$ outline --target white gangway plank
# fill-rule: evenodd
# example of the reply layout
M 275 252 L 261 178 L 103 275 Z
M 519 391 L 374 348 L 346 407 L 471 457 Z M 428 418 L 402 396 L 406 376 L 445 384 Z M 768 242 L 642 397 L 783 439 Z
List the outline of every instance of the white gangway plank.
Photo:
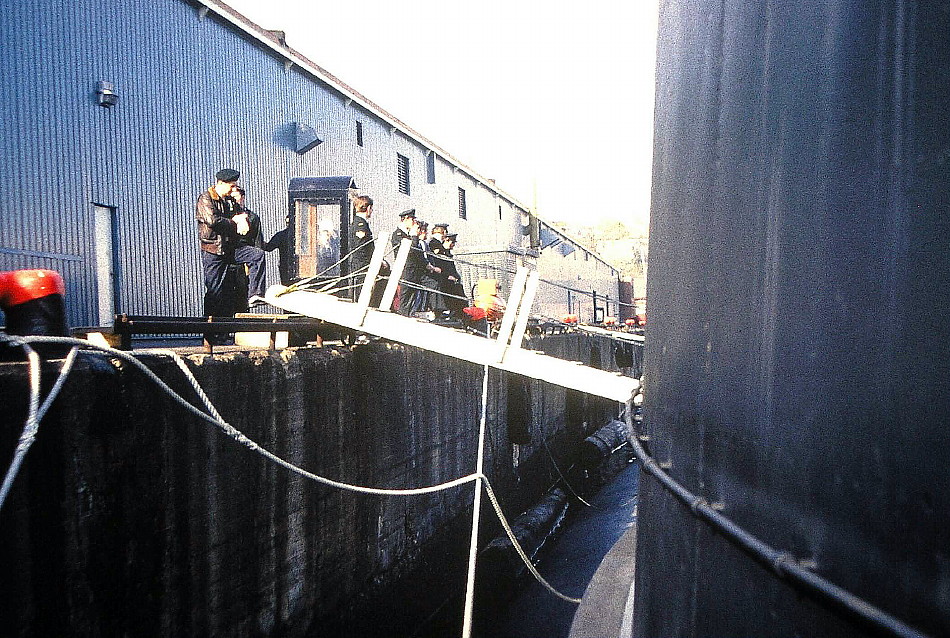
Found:
M 523 328 L 513 330 L 518 342 L 507 344 L 482 336 L 385 311 L 366 307 L 328 294 L 306 290 L 295 290 L 273 285 L 266 293 L 266 302 L 291 312 L 321 319 L 331 323 L 455 358 L 542 380 L 559 386 L 622 402 L 629 401 L 640 385 L 638 380 L 616 373 L 592 368 L 577 362 L 565 360 L 520 348 Z M 531 298 L 536 287 L 529 278 L 521 277 L 522 288 L 512 290 L 507 312 L 526 313 L 530 311 L 531 299 L 523 297 L 526 287 Z
M 537 273 L 520 266 L 508 300 L 506 314 L 498 340 L 368 307 L 372 286 L 364 283 L 356 303 L 326 293 L 275 286 L 270 287 L 265 298 L 273 306 L 349 328 L 466 361 L 489 366 L 624 403 L 630 399 L 640 386 L 639 380 L 616 373 L 589 367 L 575 361 L 569 361 L 520 348 L 537 285 Z M 410 240 L 404 239 L 401 244 L 383 298 L 382 307 L 389 308 L 410 249 Z M 364 281 L 374 282 L 383 261 L 385 243 L 378 241 Z
M 508 348 L 503 359 L 499 362 L 496 342 L 488 338 L 389 312 L 368 308 L 363 324 L 358 323 L 362 311 L 355 304 L 324 293 L 297 291 L 281 294 L 272 286 L 266 297 L 268 303 L 295 313 L 322 319 L 328 322 L 409 345 L 478 364 L 486 365 L 598 396 L 624 402 L 630 399 L 639 386 L 636 379 L 512 346 Z

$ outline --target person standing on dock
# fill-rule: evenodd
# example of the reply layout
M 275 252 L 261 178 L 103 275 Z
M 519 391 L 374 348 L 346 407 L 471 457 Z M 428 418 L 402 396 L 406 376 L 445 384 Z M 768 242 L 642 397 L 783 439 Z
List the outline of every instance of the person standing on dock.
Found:
M 403 239 L 412 239 L 411 247 L 402 276 L 402 281 L 399 286 L 396 301 L 396 311 L 405 316 L 410 316 L 415 311 L 418 300 L 418 289 L 425 266 L 425 260 L 418 237 L 419 231 L 415 208 L 401 212 L 399 224 L 391 236 L 391 243 L 394 249 L 398 250 Z
M 247 215 L 248 228 L 248 232 L 244 234 L 238 233 L 237 242 L 237 247 L 244 246 L 252 246 L 260 249 L 264 249 L 264 242 L 261 231 L 261 221 L 259 215 L 246 207 L 245 203 L 246 195 L 245 190 L 236 184 L 232 187 L 231 196 L 237 204 L 236 210 L 236 214 L 243 213 Z
M 349 226 L 348 241 L 348 272 L 350 276 L 351 296 L 354 301 L 358 298 L 366 276 L 366 271 L 371 261 L 374 249 L 374 240 L 369 221 L 373 213 L 373 199 L 366 195 L 359 195 L 352 200 L 353 210 L 353 219 Z M 370 305 L 377 308 L 383 291 L 381 287 L 374 284 L 373 294 L 371 298 Z
M 204 312 L 206 316 L 232 316 L 234 311 L 234 301 L 230 299 L 225 284 L 229 265 L 240 263 L 248 265 L 249 291 L 248 306 L 258 305 L 263 301 L 264 273 L 264 253 L 261 249 L 248 245 L 239 245 L 239 236 L 246 236 L 251 231 L 248 217 L 233 196 L 233 191 L 240 176 L 239 171 L 226 167 L 215 174 L 216 182 L 198 197 L 196 211 L 205 287 Z
M 293 240 L 293 230 L 290 226 L 290 217 L 288 214 L 285 218 L 285 227 L 276 233 L 262 247 L 264 251 L 270 252 L 276 249 L 278 253 L 278 268 L 281 285 L 288 286 L 296 279 L 297 269 L 297 264 Z
M 442 262 L 442 269 L 441 290 L 445 293 L 444 302 L 447 308 L 448 317 L 453 320 L 462 321 L 464 317 L 463 310 L 468 304 L 467 296 L 452 251 L 455 247 L 458 235 L 457 233 L 445 234 L 441 256 Z
M 235 312 L 246 312 L 251 304 L 262 305 L 264 285 L 263 280 L 265 272 L 263 266 L 253 271 L 255 276 L 261 279 L 260 283 L 251 281 L 252 264 L 259 259 L 263 265 L 263 251 L 265 243 L 261 231 L 261 220 L 259 216 L 245 205 L 246 194 L 243 188 L 234 183 L 230 195 L 236 204 L 235 217 L 242 214 L 246 216 L 248 230 L 243 233 L 239 229 L 235 246 L 235 256 L 233 261 L 236 265 L 245 267 L 248 277 L 248 289 L 258 291 L 249 293 L 241 284 L 236 292 L 233 301 Z M 248 297 L 247 304 L 240 296 Z

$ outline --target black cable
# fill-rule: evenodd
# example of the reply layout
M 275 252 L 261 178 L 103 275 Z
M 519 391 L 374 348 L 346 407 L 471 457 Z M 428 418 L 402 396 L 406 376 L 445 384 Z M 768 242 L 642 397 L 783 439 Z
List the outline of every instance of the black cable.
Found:
M 641 445 L 632 417 L 634 407 L 628 400 L 625 418 L 631 434 L 628 440 L 632 449 L 645 470 L 653 476 L 682 503 L 688 508 L 694 517 L 703 520 L 728 540 L 768 569 L 775 577 L 795 584 L 841 611 L 851 618 L 885 635 L 907 638 L 928 638 L 926 635 L 802 566 L 791 553 L 777 550 L 760 540 L 714 509 L 705 499 L 694 494 L 666 473 Z

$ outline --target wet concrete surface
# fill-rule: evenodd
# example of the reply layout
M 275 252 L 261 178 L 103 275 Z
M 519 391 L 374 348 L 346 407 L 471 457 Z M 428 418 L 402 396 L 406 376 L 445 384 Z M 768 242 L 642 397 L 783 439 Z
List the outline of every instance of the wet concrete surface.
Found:
M 491 638 L 566 638 L 575 636 L 618 636 L 633 575 L 633 545 L 635 541 L 636 508 L 639 478 L 639 464 L 631 463 L 609 481 L 589 502 L 591 507 L 578 503 L 572 504 L 573 511 L 564 522 L 565 526 L 549 546 L 542 549 L 542 558 L 537 567 L 542 576 L 558 591 L 575 598 L 586 597 L 580 608 L 579 621 L 572 632 L 572 624 L 579 607 L 555 596 L 532 578 L 499 616 Z M 605 557 L 616 544 L 618 550 Z

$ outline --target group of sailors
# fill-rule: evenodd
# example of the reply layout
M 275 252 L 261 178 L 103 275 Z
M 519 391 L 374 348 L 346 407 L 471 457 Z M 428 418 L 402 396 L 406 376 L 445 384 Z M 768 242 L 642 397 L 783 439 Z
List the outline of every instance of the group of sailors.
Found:
M 466 293 L 452 253 L 457 241 L 457 233 L 449 233 L 447 223 L 430 224 L 417 218 L 415 208 L 400 213 L 397 227 L 389 237 L 392 250 L 398 251 L 404 239 L 410 240 L 410 249 L 393 304 L 393 310 L 403 315 L 450 321 L 463 321 L 463 308 L 468 305 Z M 365 277 L 365 273 L 372 256 L 374 239 L 368 221 L 373 213 L 373 200 L 365 195 L 353 197 L 353 217 L 349 231 L 349 270 L 352 279 L 353 297 L 357 297 Z M 370 304 L 378 307 L 384 283 L 376 281 Z M 388 267 L 384 264 L 383 275 L 387 274 Z
M 264 304 L 264 252 L 278 249 L 281 284 L 289 285 L 295 279 L 293 235 L 289 227 L 277 233 L 266 243 L 261 236 L 260 218 L 244 205 L 244 191 L 237 183 L 241 173 L 229 168 L 217 171 L 215 184 L 199 195 L 196 210 L 205 284 L 204 311 L 207 316 L 230 316 L 237 311 Z M 400 213 L 397 227 L 389 237 L 394 254 L 401 247 L 403 240 L 410 239 L 410 249 L 391 309 L 403 315 L 447 322 L 470 322 L 468 298 L 452 252 L 457 242 L 457 233 L 448 233 L 448 223 L 429 224 L 417 218 L 416 211 L 412 209 Z M 358 298 L 374 251 L 374 240 L 369 221 L 373 213 L 373 200 L 365 194 L 351 197 L 353 215 L 348 231 L 348 254 L 330 268 L 338 273 L 343 265 L 344 277 L 353 299 Z M 248 284 L 246 299 L 236 299 L 226 285 L 227 268 L 232 265 L 245 265 Z M 389 273 L 388 263 L 384 261 L 380 279 L 375 282 L 370 304 L 379 307 Z

